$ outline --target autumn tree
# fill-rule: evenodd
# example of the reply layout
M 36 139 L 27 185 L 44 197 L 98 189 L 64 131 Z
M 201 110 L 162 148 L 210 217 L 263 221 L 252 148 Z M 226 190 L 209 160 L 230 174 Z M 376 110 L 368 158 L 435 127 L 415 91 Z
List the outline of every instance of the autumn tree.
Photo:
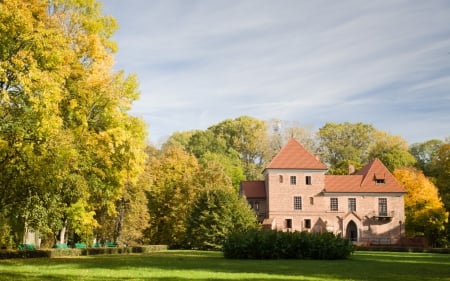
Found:
M 407 191 L 405 197 L 406 233 L 411 236 L 420 235 L 424 235 L 432 246 L 437 246 L 444 244 L 445 234 L 445 225 L 448 221 L 448 215 L 440 198 L 436 187 L 430 180 L 426 178 L 422 172 L 411 168 L 403 168 L 394 171 L 394 175 L 399 182 L 404 186 Z
M 0 163 L 3 173 L 0 180 L 3 215 L 8 216 L 13 209 L 15 217 L 23 222 L 24 227 L 47 232 L 61 232 L 60 241 L 65 242 L 65 230 L 69 227 L 81 236 L 87 237 L 87 231 L 99 226 L 97 221 L 102 214 L 116 215 L 115 203 L 122 195 L 127 182 L 134 181 L 142 167 L 145 127 L 142 121 L 128 114 L 132 102 L 138 97 L 137 80 L 134 76 L 125 77 L 122 72 L 112 72 L 115 43 L 109 40 L 117 26 L 113 18 L 101 14 L 101 7 L 98 2 L 87 0 L 66 1 L 62 0 L 47 1 L 37 0 L 30 1 L 9 0 L 0 2 L 0 85 L 1 89 L 0 104 L 0 114 L 3 121 L 0 128 Z

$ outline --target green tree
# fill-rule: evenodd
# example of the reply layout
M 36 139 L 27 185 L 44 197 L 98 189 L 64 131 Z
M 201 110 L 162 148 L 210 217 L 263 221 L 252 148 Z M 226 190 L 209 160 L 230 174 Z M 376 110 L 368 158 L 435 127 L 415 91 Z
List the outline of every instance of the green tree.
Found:
M 328 122 L 318 130 L 317 134 L 319 139 L 319 148 L 321 160 L 333 167 L 334 166 L 343 161 L 350 160 L 359 163 L 367 163 L 369 159 L 369 149 L 373 139 L 376 129 L 371 124 L 357 123 L 351 123 L 347 122 L 341 123 L 336 123 Z
M 183 244 L 185 238 L 186 222 L 189 209 L 199 188 L 196 183 L 199 166 L 196 158 L 177 146 L 168 148 L 159 156 L 150 158 L 150 167 L 148 201 L 148 208 L 150 217 L 149 226 L 146 232 L 146 239 L 148 239 L 149 243 L 170 245 L 175 247 Z
M 438 171 L 439 167 L 437 164 L 439 148 L 443 145 L 443 141 L 435 139 L 430 140 L 420 143 L 415 143 L 410 146 L 410 153 L 415 157 L 416 161 L 416 167 L 423 171 L 426 176 L 436 178 L 439 172 Z
M 226 237 L 231 233 L 237 231 L 242 231 L 257 228 L 257 221 L 255 215 L 244 198 L 239 198 L 237 194 L 231 187 L 220 186 L 206 188 L 200 191 L 193 203 L 192 208 L 188 217 L 186 231 L 187 246 L 198 249 L 221 249 L 223 243 Z
M 413 166 L 416 162 L 414 156 L 409 153 L 408 144 L 402 137 L 398 136 L 394 136 L 382 131 L 377 131 L 374 135 L 374 142 L 370 148 L 369 157 L 371 159 L 377 158 L 381 160 L 386 167 L 392 172 L 396 169 L 406 167 Z
M 243 166 L 245 175 L 247 179 L 256 179 L 261 177 L 261 173 L 265 163 L 264 155 L 267 144 L 267 124 L 263 121 L 258 120 L 254 118 L 246 116 L 242 116 L 234 119 L 228 119 L 208 128 L 216 137 L 225 140 L 226 146 L 238 152 Z

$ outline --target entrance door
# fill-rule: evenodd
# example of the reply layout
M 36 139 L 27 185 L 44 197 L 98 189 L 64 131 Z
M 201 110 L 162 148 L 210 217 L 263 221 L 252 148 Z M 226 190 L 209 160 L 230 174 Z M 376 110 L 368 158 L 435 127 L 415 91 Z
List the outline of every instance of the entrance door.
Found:
M 356 241 L 358 240 L 357 227 L 354 221 L 350 221 L 347 226 L 346 231 L 346 238 L 350 240 L 351 241 Z

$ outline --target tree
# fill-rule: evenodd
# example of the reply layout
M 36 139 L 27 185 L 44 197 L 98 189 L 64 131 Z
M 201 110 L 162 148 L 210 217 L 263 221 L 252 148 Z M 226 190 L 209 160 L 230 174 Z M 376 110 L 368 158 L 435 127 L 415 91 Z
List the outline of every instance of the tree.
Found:
M 231 187 L 221 186 L 215 186 L 202 189 L 194 201 L 192 208 L 188 217 L 186 231 L 187 246 L 198 249 L 208 250 L 209 249 L 221 249 L 223 243 L 226 237 L 231 233 L 237 231 L 242 231 L 257 228 L 257 221 L 255 215 L 244 198 L 239 198 L 237 194 Z
M 148 207 L 150 219 L 148 228 L 146 232 L 146 238 L 150 243 L 157 244 L 166 244 L 175 247 L 183 244 L 185 237 L 185 230 L 186 221 L 189 209 L 199 188 L 196 184 L 199 166 L 196 158 L 177 146 L 168 148 L 158 157 L 152 157 L 150 160 L 149 191 L 147 195 L 148 199 Z
M 377 131 L 374 135 L 374 143 L 370 146 L 369 159 L 377 158 L 381 160 L 386 167 L 392 172 L 398 168 L 409 167 L 414 165 L 416 161 L 414 157 L 409 153 L 408 147 L 408 143 L 402 137 L 398 136 L 394 136 L 382 131 Z
M 394 175 L 399 182 L 404 186 L 407 191 L 405 198 L 405 212 L 406 218 L 405 227 L 407 235 L 413 236 L 418 235 L 424 235 L 432 246 L 437 246 L 445 244 L 445 232 L 444 234 L 445 225 L 448 221 L 448 215 L 440 198 L 437 189 L 433 183 L 425 177 L 422 172 L 411 168 L 403 168 L 394 171 Z
M 126 183 L 136 178 L 143 164 L 143 146 L 145 137 L 143 121 L 128 114 L 132 102 L 138 97 L 136 76 L 124 77 L 123 73 L 112 71 L 115 45 L 110 39 L 117 26 L 113 18 L 101 14 L 100 3 L 89 0 L 59 0 L 49 1 L 35 0 L 29 1 L 7 0 L 0 3 L 0 114 L 2 121 L 0 128 L 0 167 L 4 173 L 0 176 L 0 200 L 3 210 L 3 215 L 8 216 L 12 225 L 23 225 L 25 230 L 29 227 L 46 232 L 61 232 L 60 241 L 65 242 L 65 229 L 82 229 L 85 222 L 95 213 L 95 217 L 89 225 L 94 227 L 101 214 L 115 215 L 115 202 L 123 193 Z
M 438 174 L 438 167 L 437 163 L 438 157 L 438 152 L 440 148 L 443 144 L 443 141 L 435 139 L 429 140 L 422 143 L 416 143 L 410 146 L 410 152 L 416 160 L 416 167 L 423 171 L 426 176 L 436 178 Z
M 235 119 L 228 119 L 208 128 L 216 137 L 224 140 L 228 149 L 231 148 L 238 152 L 243 166 L 245 175 L 247 179 L 255 179 L 259 178 L 265 163 L 264 158 L 265 147 L 267 146 L 267 124 L 263 121 L 258 120 L 254 118 L 246 116 L 242 116 Z
M 341 123 L 335 123 L 329 122 L 322 126 L 317 133 L 319 140 L 319 150 L 322 161 L 329 164 L 330 166 L 334 166 L 343 161 L 350 160 L 359 163 L 367 163 L 369 159 L 369 150 L 374 134 L 376 131 L 373 125 L 361 123 L 351 123 L 347 122 Z

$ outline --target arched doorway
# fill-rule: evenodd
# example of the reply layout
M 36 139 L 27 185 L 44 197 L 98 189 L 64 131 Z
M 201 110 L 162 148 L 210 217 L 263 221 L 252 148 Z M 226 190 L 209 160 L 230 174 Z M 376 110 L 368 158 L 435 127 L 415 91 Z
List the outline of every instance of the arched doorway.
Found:
M 358 239 L 358 233 L 357 226 L 353 220 L 349 222 L 346 229 L 346 238 L 350 240 L 351 241 L 355 241 L 355 243 Z

